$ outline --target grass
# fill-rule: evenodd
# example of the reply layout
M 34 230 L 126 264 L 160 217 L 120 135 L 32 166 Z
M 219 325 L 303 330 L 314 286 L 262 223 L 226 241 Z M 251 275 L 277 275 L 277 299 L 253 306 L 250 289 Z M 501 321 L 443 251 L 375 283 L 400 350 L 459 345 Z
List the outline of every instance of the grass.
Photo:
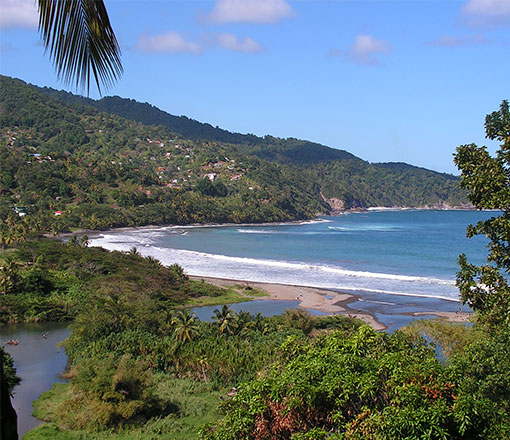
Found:
M 268 293 L 263 290 L 263 289 L 250 286 L 242 285 L 236 285 L 232 287 L 238 291 L 242 291 L 244 296 L 245 295 L 253 297 L 267 297 Z
M 34 409 L 33 416 L 41 420 L 48 421 L 55 419 L 56 415 L 56 411 L 59 406 L 72 395 L 71 388 L 68 383 L 54 383 L 51 389 L 41 394 L 37 400 L 33 404 Z
M 209 285 L 200 281 L 192 281 L 196 286 L 199 285 L 203 286 L 204 294 L 203 296 L 188 299 L 185 304 L 186 307 L 191 306 L 195 307 L 198 306 L 207 306 L 229 304 L 250 301 L 254 299 L 269 296 L 262 289 L 254 288 L 246 289 L 245 286 L 240 285 L 236 285 L 232 287 L 220 289 L 211 295 L 212 292 L 209 292 L 209 287 L 204 286 L 211 286 L 212 288 L 219 289 L 213 286 Z
M 156 375 L 158 384 L 157 394 L 162 398 L 177 405 L 179 409 L 179 414 L 150 420 L 143 427 L 134 429 L 126 429 L 119 432 L 108 431 L 92 432 L 81 430 L 67 430 L 59 427 L 56 417 L 58 407 L 70 396 L 71 386 L 67 384 L 54 384 L 50 390 L 42 394 L 34 404 L 34 416 L 50 422 L 41 425 L 23 436 L 23 440 L 163 440 L 195 440 L 199 438 L 198 429 L 206 424 L 215 422 L 223 416 L 217 408 L 221 401 L 220 396 L 226 394 L 214 389 L 213 385 L 186 379 L 177 379 L 161 373 Z

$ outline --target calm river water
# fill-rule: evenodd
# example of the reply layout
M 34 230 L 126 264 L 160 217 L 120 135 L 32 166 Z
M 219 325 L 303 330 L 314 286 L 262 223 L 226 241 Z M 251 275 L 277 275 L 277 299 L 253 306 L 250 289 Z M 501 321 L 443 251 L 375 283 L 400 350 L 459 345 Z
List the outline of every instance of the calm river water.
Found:
M 14 390 L 13 404 L 18 416 L 18 431 L 19 437 L 42 422 L 32 416 L 32 402 L 38 398 L 40 394 L 49 389 L 53 383 L 62 381 L 59 376 L 66 364 L 66 357 L 63 349 L 57 348 L 57 343 L 65 339 L 69 333 L 66 323 L 42 323 L 36 324 L 0 325 L 0 342 L 13 357 L 18 375 L 22 378 L 22 382 Z M 11 339 L 19 340 L 19 345 L 7 345 L 6 342 Z

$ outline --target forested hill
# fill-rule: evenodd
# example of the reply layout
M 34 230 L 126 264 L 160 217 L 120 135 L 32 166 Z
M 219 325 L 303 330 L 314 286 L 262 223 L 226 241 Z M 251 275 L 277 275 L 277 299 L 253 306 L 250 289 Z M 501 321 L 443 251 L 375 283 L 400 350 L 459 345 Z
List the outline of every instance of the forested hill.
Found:
M 127 99 L 116 96 L 94 100 L 75 95 L 71 93 L 45 87 L 38 90 L 66 103 L 86 105 L 108 113 L 112 113 L 127 119 L 149 125 L 159 125 L 164 126 L 188 139 L 213 141 L 238 145 L 238 148 L 246 153 L 257 156 L 263 159 L 284 163 L 300 165 L 308 165 L 320 162 L 347 159 L 357 159 L 354 155 L 348 152 L 308 141 L 293 138 L 283 139 L 270 136 L 260 137 L 250 134 L 233 133 L 207 123 L 203 123 L 187 117 L 172 115 L 148 103 L 141 103 L 131 99 Z
M 185 137 L 163 125 L 144 124 L 102 111 L 88 104 L 95 101 L 60 92 L 45 90 L 8 77 L 0 77 L 0 220 L 8 218 L 15 210 L 27 213 L 26 217 L 58 230 L 72 227 L 99 228 L 171 223 L 178 224 L 214 222 L 259 222 L 304 219 L 340 209 L 376 206 L 454 206 L 465 202 L 465 197 L 458 187 L 458 178 L 402 164 L 370 164 L 348 153 L 295 139 L 259 138 L 260 143 L 235 143 Z
M 0 200 L 0 218 L 6 218 L 16 209 L 23 208 L 27 218 L 36 218 L 49 227 L 63 230 L 70 227 L 99 228 L 156 224 L 225 223 L 265 222 L 305 219 L 331 210 L 320 194 L 320 189 L 310 174 L 289 166 L 272 163 L 240 153 L 230 146 L 214 142 L 188 140 L 164 127 L 137 123 L 87 106 L 65 104 L 16 79 L 1 77 L 0 82 Z

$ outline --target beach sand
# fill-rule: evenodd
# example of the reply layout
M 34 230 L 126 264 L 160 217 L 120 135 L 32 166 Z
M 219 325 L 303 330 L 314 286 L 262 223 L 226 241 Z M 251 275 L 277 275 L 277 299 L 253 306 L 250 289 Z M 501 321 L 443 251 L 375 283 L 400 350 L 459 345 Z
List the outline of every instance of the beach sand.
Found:
M 189 277 L 196 280 L 201 280 L 220 287 L 243 287 L 236 290 L 242 295 L 245 287 L 250 287 L 258 289 L 267 293 L 266 297 L 254 298 L 260 300 L 299 301 L 299 306 L 306 309 L 311 309 L 323 312 L 327 314 L 340 314 L 357 318 L 364 321 L 376 330 L 384 330 L 388 327 L 383 323 L 377 320 L 373 314 L 356 310 L 349 308 L 349 304 L 358 300 L 357 296 L 353 294 L 338 292 L 333 290 L 285 284 L 268 283 L 195 276 Z M 468 322 L 470 314 L 463 312 L 454 312 L 436 311 L 432 310 L 429 312 L 416 312 L 411 314 L 412 316 L 431 315 L 435 316 L 443 320 L 457 322 Z
M 401 305 L 410 304 L 407 311 L 397 310 L 387 314 L 383 307 L 372 308 L 368 311 L 349 307 L 350 303 L 362 304 L 358 301 L 366 301 L 362 294 L 357 294 L 341 292 L 335 290 L 295 285 L 249 281 L 197 276 L 189 276 L 196 280 L 202 280 L 220 287 L 230 287 L 243 286 L 236 291 L 242 296 L 244 288 L 248 286 L 259 289 L 267 294 L 268 296 L 248 299 L 258 300 L 299 301 L 299 307 L 318 311 L 328 314 L 340 314 L 355 317 L 365 322 L 377 331 L 387 329 L 394 330 L 400 326 L 395 323 L 400 321 L 402 325 L 406 325 L 410 317 L 418 318 L 422 316 L 426 319 L 433 316 L 445 321 L 456 322 L 468 322 L 471 314 L 464 311 L 452 311 L 450 306 L 445 310 L 442 306 L 430 307 L 411 303 L 416 302 L 421 303 L 420 298 L 414 297 L 413 301 L 408 300 L 412 297 L 402 297 L 395 301 Z M 129 227 L 121 228 L 115 228 L 108 231 L 100 231 L 90 230 L 59 234 L 58 238 L 65 238 L 72 235 L 87 233 L 90 239 L 106 232 L 118 232 L 157 228 L 157 226 L 143 226 L 136 228 Z M 392 319 L 391 315 L 398 319 Z M 368 301 L 373 303 L 378 301 Z M 379 319 L 375 316 L 379 314 Z

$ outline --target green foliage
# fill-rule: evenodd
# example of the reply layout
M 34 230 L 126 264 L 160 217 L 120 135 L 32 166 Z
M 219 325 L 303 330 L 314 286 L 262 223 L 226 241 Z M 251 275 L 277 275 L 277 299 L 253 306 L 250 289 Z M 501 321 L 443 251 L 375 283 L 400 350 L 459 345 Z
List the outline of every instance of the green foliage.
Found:
M 279 439 L 324 437 L 342 439 L 366 438 L 381 439 L 412 438 L 475 438 L 460 434 L 460 424 L 456 418 L 456 389 L 445 369 L 435 357 L 433 352 L 420 338 L 411 338 L 400 332 L 390 335 L 375 332 L 364 325 L 358 332 L 349 337 L 337 332 L 306 344 L 289 341 L 285 346 L 285 356 L 262 378 L 244 385 L 237 394 L 225 404 L 226 417 L 217 428 L 204 435 L 206 439 Z
M 495 326 L 510 326 L 510 289 L 507 279 L 507 275 L 510 269 L 510 184 L 508 170 L 510 163 L 510 115 L 508 101 L 503 101 L 499 111 L 494 112 L 486 117 L 485 127 L 487 137 L 492 140 L 498 140 L 502 143 L 495 157 L 491 157 L 485 146 L 479 147 L 474 144 L 460 146 L 455 156 L 455 163 L 462 172 L 461 186 L 468 191 L 469 198 L 477 208 L 500 210 L 502 214 L 468 227 L 467 237 L 483 234 L 489 239 L 487 263 L 481 266 L 470 264 L 464 254 L 459 257 L 460 270 L 457 276 L 457 282 L 463 302 L 468 304 L 479 313 L 484 323 Z
M 230 336 L 237 333 L 239 328 L 238 321 L 236 318 L 236 313 L 230 309 L 229 305 L 223 305 L 221 309 L 216 309 L 213 311 L 214 315 L 214 324 L 217 328 L 218 336 Z
M 437 319 L 429 319 L 427 320 L 419 320 L 411 322 L 403 331 L 416 336 L 422 334 L 433 341 L 440 347 L 444 356 L 448 358 L 455 354 L 462 353 L 465 348 L 473 341 L 473 334 L 472 327 L 462 323 L 447 322 Z
M 310 312 L 300 309 L 286 309 L 284 313 L 284 319 L 288 326 L 293 328 L 300 329 L 306 336 L 310 333 L 314 327 L 314 321 Z
M 499 439 L 510 437 L 510 395 L 508 391 L 510 387 L 510 331 L 508 327 L 488 330 L 484 325 L 475 325 L 471 336 L 472 342 L 466 346 L 464 350 L 453 355 L 449 362 L 454 375 L 458 384 L 458 396 L 456 406 L 458 410 L 457 419 L 461 421 L 461 431 L 470 438 Z
M 104 316 L 108 307 L 119 307 L 118 313 L 127 313 L 133 307 L 139 307 L 140 311 L 146 311 L 156 316 L 163 315 L 165 310 L 206 294 L 217 295 L 223 290 L 212 286 L 205 291 L 197 284 L 190 281 L 177 264 L 165 267 L 155 260 L 131 253 L 111 252 L 98 248 L 89 248 L 77 243 L 75 239 L 65 244 L 51 239 L 39 239 L 25 242 L 3 263 L 0 278 L 5 294 L 0 295 L 0 323 L 54 320 L 65 320 L 74 318 L 81 309 L 85 310 L 91 306 L 91 296 L 97 304 L 98 316 Z M 119 320 L 111 319 L 119 327 Z M 91 322 L 92 328 L 96 328 L 98 324 Z M 125 315 L 123 321 L 129 320 Z M 156 300 L 159 306 L 153 305 Z
M 12 256 L 9 256 L 4 260 L 3 265 L 0 269 L 0 293 L 5 295 L 17 292 L 20 286 L 20 278 L 19 269 L 17 264 L 15 260 Z
M 139 115 L 139 109 L 149 106 L 118 98 L 95 101 L 28 85 L 18 80 L 0 76 L 0 162 L 0 192 L 4 209 L 0 209 L 0 221 L 9 218 L 22 227 L 13 235 L 14 228 L 0 229 L 0 239 L 3 247 L 23 238 L 23 231 L 47 231 L 54 234 L 74 228 L 93 229 L 154 224 L 225 223 L 254 223 L 312 218 L 319 213 L 327 213 L 332 209 L 323 197 L 340 199 L 345 208 L 380 205 L 393 206 L 412 206 L 458 204 L 464 200 L 457 188 L 458 179 L 407 165 L 369 164 L 346 152 L 295 139 L 259 138 L 249 135 L 237 135 L 200 126 L 193 133 L 159 119 L 149 120 Z M 136 120 L 141 118 L 146 125 L 118 116 L 115 112 Z M 22 218 L 15 214 L 21 207 L 26 215 Z
M 88 429 L 95 429 L 108 427 L 117 428 L 127 424 L 139 424 L 156 415 L 164 415 L 173 409 L 155 397 L 153 387 L 152 376 L 147 367 L 141 360 L 134 360 L 128 355 L 124 355 L 118 360 L 111 355 L 103 359 L 90 358 L 81 362 L 77 368 L 77 373 L 71 382 L 76 391 L 70 399 L 63 402 L 61 406 L 56 410 L 60 421 L 69 428 Z
M 198 333 L 199 329 L 196 319 L 195 313 L 190 313 L 187 309 L 182 311 L 178 311 L 172 318 L 171 323 L 174 329 L 175 335 L 178 340 L 184 342 L 189 342 L 193 340 Z
M 280 356 L 281 346 L 288 337 L 304 345 L 309 326 L 290 325 L 283 317 L 262 318 L 245 312 L 233 313 L 227 305 L 217 312 L 218 324 L 198 321 L 187 309 L 171 310 L 204 293 L 221 297 L 222 289 L 200 282 L 190 282 L 178 264 L 166 268 L 153 259 L 144 258 L 137 252 L 112 252 L 80 245 L 81 239 L 66 244 L 53 240 L 41 239 L 24 243 L 14 255 L 26 273 L 37 270 L 38 279 L 50 279 L 54 290 L 48 294 L 42 289 L 3 296 L 3 307 L 9 311 L 8 316 L 54 316 L 58 307 L 69 306 L 69 316 L 74 316 L 71 334 L 64 344 L 70 363 L 71 386 L 62 391 L 50 393 L 43 398 L 45 408 L 38 406 L 39 416 L 72 430 L 73 436 L 83 431 L 113 429 L 121 439 L 124 431 L 134 435 L 168 433 L 168 438 L 181 438 L 173 435 L 181 429 L 188 434 L 182 438 L 197 438 L 190 433 L 201 423 L 211 423 L 219 418 L 210 416 L 215 402 L 210 397 L 206 412 L 192 408 L 202 398 L 194 397 L 184 398 L 185 391 L 178 392 L 180 381 L 188 384 L 186 390 L 198 389 L 201 382 L 207 382 L 209 396 L 216 389 L 234 385 L 254 378 Z M 41 430 L 41 435 L 65 436 L 53 424 Z M 331 318 L 331 323 L 321 322 L 318 326 L 325 329 L 338 326 L 340 318 Z M 54 309 L 43 311 L 51 299 Z M 21 301 L 14 305 L 12 298 Z
M 91 431 L 74 429 L 70 430 L 58 428 L 55 422 L 58 418 L 56 414 L 56 409 L 72 396 L 72 386 L 68 384 L 54 384 L 52 389 L 42 394 L 34 404 L 35 416 L 41 420 L 52 421 L 36 428 L 25 435 L 28 440 L 39 440 L 43 439 L 62 440 L 142 440 L 150 439 L 171 440 L 189 440 L 198 438 L 197 429 L 205 424 L 212 423 L 221 416 L 216 406 L 225 393 L 215 390 L 211 385 L 187 379 L 176 379 L 167 374 L 157 374 L 153 375 L 154 392 L 158 399 L 166 402 L 178 412 L 149 419 L 145 424 L 138 426 L 125 426 L 113 432 L 112 430 Z
M 48 273 L 42 269 L 38 267 L 34 267 L 25 272 L 23 281 L 23 285 L 22 289 L 27 292 L 35 296 L 44 296 L 50 294 L 50 292 L 54 290 L 55 286 Z
M 16 374 L 16 369 L 14 366 L 14 362 L 10 354 L 5 351 L 4 347 L 0 346 L 0 360 L 2 363 L 2 371 L 3 375 L 2 380 L 7 386 L 9 394 L 12 394 L 13 388 L 21 382 L 21 378 Z
M 311 170 L 319 183 L 323 194 L 327 198 L 336 198 L 344 201 L 344 208 L 358 208 L 374 206 L 419 207 L 430 207 L 441 208 L 451 206 L 469 206 L 464 192 L 459 185 L 459 179 L 454 176 L 435 172 L 401 163 L 390 163 L 372 164 L 356 159 L 346 160 L 320 164 Z

